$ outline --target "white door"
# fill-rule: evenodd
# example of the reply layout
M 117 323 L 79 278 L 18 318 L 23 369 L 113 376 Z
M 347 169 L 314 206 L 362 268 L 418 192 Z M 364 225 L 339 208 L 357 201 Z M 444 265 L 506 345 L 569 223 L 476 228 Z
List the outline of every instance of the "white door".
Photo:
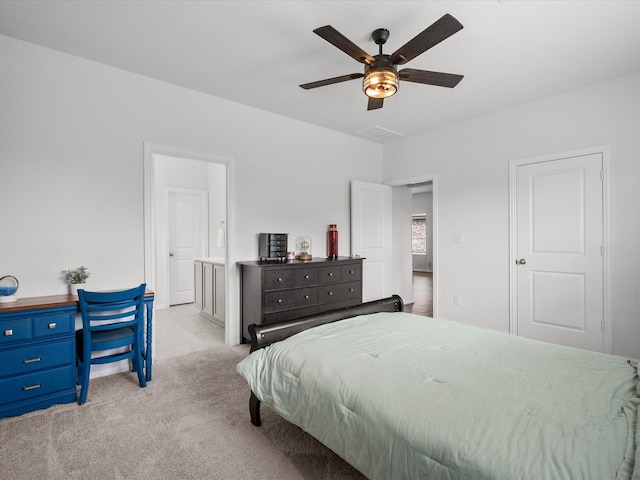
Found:
M 516 248 L 514 261 L 516 270 L 517 335 L 521 336 L 600 352 L 604 351 L 604 331 L 603 192 L 603 153 L 594 153 L 549 161 L 518 165 L 516 171 Z
M 366 258 L 363 262 L 363 302 L 383 298 L 391 295 L 392 273 L 391 249 L 392 245 L 391 200 L 391 187 L 386 185 L 352 181 L 351 186 L 351 254 Z
M 170 305 L 189 303 L 194 302 L 194 271 L 193 263 L 194 259 L 204 257 L 207 231 L 207 191 L 199 191 L 169 190 L 168 194 L 169 230 L 169 297 Z

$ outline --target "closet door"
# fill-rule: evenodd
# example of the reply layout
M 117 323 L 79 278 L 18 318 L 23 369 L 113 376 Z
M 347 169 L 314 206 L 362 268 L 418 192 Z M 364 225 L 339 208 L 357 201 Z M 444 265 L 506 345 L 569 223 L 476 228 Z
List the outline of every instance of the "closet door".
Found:
M 516 230 L 514 267 L 516 273 L 517 335 L 599 352 L 604 352 L 604 255 L 603 160 L 601 152 L 521 165 L 516 168 L 515 193 Z

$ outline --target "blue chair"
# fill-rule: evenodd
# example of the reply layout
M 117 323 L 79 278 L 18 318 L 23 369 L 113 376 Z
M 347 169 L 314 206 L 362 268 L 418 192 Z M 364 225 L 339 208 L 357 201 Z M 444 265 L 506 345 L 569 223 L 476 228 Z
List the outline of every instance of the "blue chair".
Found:
M 146 285 L 142 283 L 139 287 L 112 292 L 92 292 L 82 289 L 78 289 L 78 295 L 83 327 L 76 332 L 78 383 L 81 387 L 78 404 L 82 405 L 87 398 L 89 384 L 90 368 L 92 364 L 103 364 L 130 359 L 132 371 L 136 370 L 140 387 L 146 387 L 143 358 L 144 342 L 144 296 Z M 92 356 L 92 352 L 111 350 L 118 349 L 118 353 L 112 353 L 101 356 Z M 130 347 L 125 351 L 120 351 L 125 347 Z

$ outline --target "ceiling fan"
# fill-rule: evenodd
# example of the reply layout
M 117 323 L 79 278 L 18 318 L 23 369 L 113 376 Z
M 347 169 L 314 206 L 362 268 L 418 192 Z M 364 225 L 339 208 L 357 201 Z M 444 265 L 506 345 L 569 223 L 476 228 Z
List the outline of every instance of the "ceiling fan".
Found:
M 379 47 L 378 55 L 371 56 L 343 35 L 330 25 L 323 26 L 312 31 L 318 35 L 364 65 L 364 73 L 354 73 L 299 85 L 304 89 L 311 89 L 355 79 L 363 78 L 363 91 L 369 97 L 367 111 L 382 108 L 384 99 L 396 93 L 398 89 L 400 80 L 431 85 L 453 88 L 462 80 L 463 75 L 436 72 L 407 68 L 398 71 L 397 65 L 403 65 L 454 34 L 463 28 L 462 24 L 450 14 L 445 15 L 390 55 L 382 53 L 382 47 L 389 37 L 389 30 L 380 28 L 373 31 L 371 36 L 373 40 Z

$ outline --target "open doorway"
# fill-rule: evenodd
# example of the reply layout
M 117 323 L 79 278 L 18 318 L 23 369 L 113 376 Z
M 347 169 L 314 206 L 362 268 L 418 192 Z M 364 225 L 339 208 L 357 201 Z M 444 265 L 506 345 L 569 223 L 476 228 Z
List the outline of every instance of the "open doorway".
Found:
M 145 229 L 145 280 L 149 288 L 155 292 L 155 309 L 159 327 L 163 316 L 172 317 L 176 327 L 174 334 L 181 327 L 186 327 L 181 332 L 203 340 L 197 322 L 201 316 L 196 306 L 195 260 L 215 261 L 222 269 L 219 274 L 223 285 L 222 301 L 225 319 L 237 318 L 237 309 L 232 299 L 237 296 L 234 245 L 235 204 L 234 167 L 232 159 L 175 148 L 145 143 L 144 195 Z M 175 219 L 170 219 L 177 211 L 184 217 L 178 221 L 178 229 L 182 231 L 177 243 L 181 249 L 185 244 L 196 243 L 192 237 L 199 237 L 203 246 L 199 251 L 188 253 L 192 258 L 180 258 L 181 264 L 171 265 L 176 254 Z M 226 322 L 217 325 L 219 332 L 210 337 L 214 343 L 238 344 L 239 328 L 236 321 Z M 154 356 L 163 344 L 155 331 L 153 344 Z M 176 290 L 185 293 L 181 300 L 175 301 L 174 294 Z M 178 195 L 177 210 L 175 202 L 176 191 Z M 199 199 L 205 198 L 204 207 Z M 185 234 L 186 229 L 192 233 Z
M 398 293 L 405 299 L 406 311 L 437 318 L 438 312 L 437 304 L 438 298 L 438 257 L 437 253 L 438 237 L 438 181 L 437 174 L 395 180 L 387 183 L 393 188 L 394 268 L 394 284 Z M 413 230 L 415 225 L 425 229 L 421 253 L 414 254 Z
M 407 307 L 407 311 L 418 314 L 433 317 L 433 184 L 431 180 L 426 182 L 409 186 L 411 193 L 411 242 L 412 264 L 412 281 L 413 303 Z

